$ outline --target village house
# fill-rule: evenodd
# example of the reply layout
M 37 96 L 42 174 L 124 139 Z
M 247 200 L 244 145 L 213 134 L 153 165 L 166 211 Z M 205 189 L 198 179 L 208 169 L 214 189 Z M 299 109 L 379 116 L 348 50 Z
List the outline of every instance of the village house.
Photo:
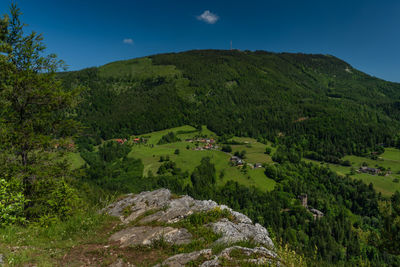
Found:
M 207 150 L 212 149 L 212 145 L 210 144 L 206 144 L 203 148 Z
M 136 144 L 143 143 L 147 143 L 147 140 L 149 140 L 142 137 L 138 137 L 131 139 L 134 141 L 132 142 Z
M 215 149 L 219 146 L 216 146 L 212 144 L 208 143 L 208 144 L 203 145 L 205 146 L 199 146 L 193 149 L 196 150 L 208 150 Z
M 242 166 L 244 163 L 242 159 L 236 156 L 232 156 L 230 160 L 235 166 Z
M 255 163 L 254 166 L 254 168 L 262 168 L 262 163 Z
M 199 138 L 194 141 L 196 141 L 202 143 L 207 143 L 207 144 L 211 143 L 211 144 L 215 143 L 215 140 L 212 138 Z M 186 140 L 191 140 L 192 139 L 188 139 Z M 189 142 L 191 141 L 187 141 Z
M 371 168 L 366 166 L 362 166 L 358 171 L 360 173 L 368 173 L 374 175 L 378 174 L 382 171 L 380 169 L 376 168 Z
M 124 139 L 115 139 L 113 140 L 120 144 L 124 144 L 127 140 L 126 138 Z

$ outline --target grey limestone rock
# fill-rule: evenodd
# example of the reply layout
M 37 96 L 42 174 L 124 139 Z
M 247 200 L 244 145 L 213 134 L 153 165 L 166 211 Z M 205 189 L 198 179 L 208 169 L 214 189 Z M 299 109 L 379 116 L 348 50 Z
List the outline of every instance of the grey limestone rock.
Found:
M 191 261 L 197 260 L 200 256 L 206 257 L 204 258 L 209 259 L 212 255 L 212 250 L 210 249 L 203 249 L 205 250 L 190 252 L 192 253 L 184 253 L 175 255 L 165 260 L 162 264 L 163 265 L 155 265 L 158 266 L 179 267 L 185 266 L 187 266 L 185 265 Z
M 249 223 L 234 223 L 224 218 L 217 222 L 210 225 L 213 231 L 222 235 L 222 237 L 216 241 L 222 243 L 233 243 L 241 241 L 251 240 L 255 242 L 269 247 L 273 247 L 273 243 L 269 236 L 268 232 L 265 228 L 258 224 L 254 225 Z
M 173 244 L 186 244 L 190 242 L 192 237 L 190 233 L 184 228 L 180 229 L 175 228 L 171 227 L 163 227 L 159 226 L 155 227 L 147 226 L 140 226 L 138 227 L 130 227 L 113 234 L 110 238 L 110 241 L 119 241 L 121 247 L 124 247 L 138 245 L 150 245 L 154 242 L 162 238 L 163 238 L 165 242 Z
M 204 262 L 199 266 L 203 267 L 207 267 L 220 266 L 220 260 L 224 259 L 230 261 L 236 265 L 240 267 L 240 261 L 248 262 L 257 265 L 268 265 L 272 263 L 277 263 L 277 265 L 280 265 L 277 259 L 277 254 L 274 252 L 263 247 L 249 248 L 238 246 L 235 246 L 224 249 L 217 257 L 216 255 L 214 259 Z M 231 255 L 232 251 L 235 251 L 239 253 L 243 256 L 250 257 L 247 259 L 239 259 L 241 260 L 235 259 L 235 255 Z
M 114 234 L 110 237 L 110 241 L 118 241 L 121 247 L 136 245 L 150 245 L 155 241 L 163 238 L 165 242 L 172 244 L 187 244 L 191 242 L 192 236 L 186 229 L 182 228 L 178 229 L 173 224 L 180 221 L 194 213 L 210 211 L 217 208 L 223 210 L 228 210 L 231 215 L 229 219 L 225 218 L 207 225 L 214 232 L 222 236 L 215 242 L 229 245 L 241 241 L 251 241 L 262 246 L 254 248 L 247 248 L 235 246 L 224 249 L 219 255 L 213 255 L 211 249 L 206 249 L 189 253 L 185 253 L 172 256 L 163 262 L 161 266 L 184 266 L 189 262 L 198 259 L 202 256 L 204 261 L 201 266 L 206 267 L 219 266 L 221 259 L 232 261 L 234 265 L 239 262 L 247 261 L 258 265 L 269 264 L 278 257 L 272 250 L 274 246 L 270 238 L 267 230 L 259 224 L 253 224 L 252 220 L 245 215 L 235 211 L 224 205 L 219 205 L 215 202 L 211 200 L 196 200 L 188 196 L 182 196 L 178 198 L 173 198 L 170 191 L 166 189 L 160 189 L 149 192 L 143 192 L 137 195 L 129 195 L 104 209 L 110 215 L 119 217 L 122 223 L 126 228 Z M 249 259 L 235 259 L 231 254 L 232 251 L 237 251 Z M 133 221 L 137 222 L 136 226 L 129 227 L 128 224 Z

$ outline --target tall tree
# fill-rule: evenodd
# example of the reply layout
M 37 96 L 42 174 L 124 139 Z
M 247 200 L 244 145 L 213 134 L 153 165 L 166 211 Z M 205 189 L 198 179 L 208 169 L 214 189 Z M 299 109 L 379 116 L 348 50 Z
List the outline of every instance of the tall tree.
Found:
M 20 21 L 21 11 L 16 5 L 12 4 L 10 10 L 10 17 L 5 15 L 0 24 L 0 119 L 0 137 L 1 143 L 0 152 L 3 163 L 0 169 L 0 176 L 9 177 L 20 180 L 23 184 L 25 195 L 32 199 L 36 197 L 34 192 L 38 190 L 35 181 L 49 185 L 45 180 L 55 180 L 64 176 L 66 168 L 54 168 L 60 164 L 56 157 L 61 154 L 54 151 L 55 146 L 59 147 L 70 142 L 72 136 L 79 128 L 79 124 L 73 120 L 73 109 L 76 103 L 81 87 L 70 90 L 64 90 L 61 83 L 56 77 L 56 71 L 65 66 L 64 62 L 60 60 L 53 54 L 46 54 L 42 35 L 35 32 L 28 34 L 23 33 L 25 25 Z M 41 192 L 50 192 L 51 190 L 45 190 L 41 187 Z M 49 184 L 58 184 L 53 181 Z

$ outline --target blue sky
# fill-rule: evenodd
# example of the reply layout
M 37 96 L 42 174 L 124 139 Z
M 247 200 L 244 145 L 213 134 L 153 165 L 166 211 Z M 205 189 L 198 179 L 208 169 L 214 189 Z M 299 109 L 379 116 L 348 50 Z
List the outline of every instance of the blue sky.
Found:
M 354 67 L 374 76 L 388 80 L 400 82 L 400 1 L 388 0 L 383 1 L 367 0 L 321 0 L 317 1 L 311 0 L 238 1 L 178 0 L 110 0 L 106 1 L 74 0 L 19 0 L 17 2 L 23 13 L 23 21 L 29 25 L 28 29 L 43 33 L 49 52 L 55 53 L 69 65 L 70 71 L 92 66 L 98 66 L 112 61 L 132 58 L 167 52 L 175 52 L 194 49 L 228 49 L 232 39 L 234 49 L 263 50 L 277 52 L 296 52 L 330 54 L 345 60 Z M 7 13 L 10 0 L 0 0 L 0 14 Z

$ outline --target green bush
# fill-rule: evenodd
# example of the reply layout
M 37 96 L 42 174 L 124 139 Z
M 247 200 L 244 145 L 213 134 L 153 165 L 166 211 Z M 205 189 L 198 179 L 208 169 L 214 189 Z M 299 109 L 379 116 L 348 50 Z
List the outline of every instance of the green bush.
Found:
M 28 217 L 34 221 L 38 221 L 40 225 L 50 225 L 60 220 L 64 220 L 73 215 L 77 212 L 83 209 L 84 205 L 82 200 L 79 196 L 77 191 L 72 187 L 63 179 L 43 179 L 34 183 L 34 191 L 36 193 L 32 195 L 30 205 L 26 211 Z
M 19 182 L 8 182 L 4 179 L 0 179 L 0 226 L 3 226 L 18 223 L 24 223 L 26 220 L 24 214 L 24 206 L 27 201 L 24 196 L 22 192 L 22 188 Z
M 229 145 L 225 145 L 221 147 L 223 148 L 221 149 L 223 152 L 227 152 L 228 153 L 232 152 L 232 147 Z
M 169 133 L 163 136 L 162 137 L 157 144 L 160 145 L 164 144 L 177 142 L 181 141 L 176 135 L 174 132 L 169 132 Z

